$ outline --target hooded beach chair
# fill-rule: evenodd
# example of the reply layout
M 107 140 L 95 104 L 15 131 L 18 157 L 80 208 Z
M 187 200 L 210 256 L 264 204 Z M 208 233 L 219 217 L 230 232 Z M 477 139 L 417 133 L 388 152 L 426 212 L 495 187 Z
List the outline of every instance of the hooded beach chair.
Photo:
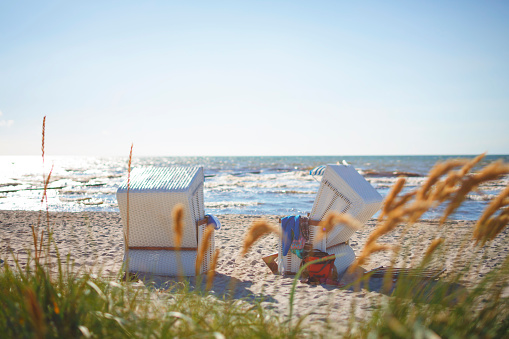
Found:
M 152 168 L 137 168 L 132 171 L 128 190 L 128 184 L 126 179 L 117 190 L 117 199 L 125 233 L 129 229 L 128 244 L 124 244 L 127 250 L 124 256 L 124 263 L 127 259 L 129 272 L 139 272 L 160 275 L 176 276 L 180 274 L 187 276 L 194 276 L 198 245 L 208 223 L 204 210 L 204 196 L 203 192 L 204 178 L 204 172 L 202 167 L 156 167 Z M 184 208 L 182 241 L 180 249 L 177 253 L 173 224 L 172 211 L 177 204 L 182 204 Z M 209 248 L 206 252 L 199 273 L 204 273 L 209 270 L 209 266 L 214 250 L 214 234 L 212 234 Z
M 309 217 L 309 225 L 310 241 L 314 244 L 314 248 L 336 255 L 335 263 L 338 273 L 342 274 L 355 259 L 355 254 L 352 248 L 348 245 L 348 241 L 356 230 L 341 224 L 335 226 L 331 232 L 319 242 L 315 241 L 319 222 L 331 211 L 339 213 L 348 213 L 363 225 L 382 207 L 383 197 L 351 165 L 344 165 L 331 165 L 321 166 L 311 171 L 311 175 L 322 175 L 320 186 Z M 294 274 L 298 271 L 301 261 L 294 253 L 289 252 L 286 256 L 282 256 L 282 241 L 279 243 L 279 269 L 282 274 Z

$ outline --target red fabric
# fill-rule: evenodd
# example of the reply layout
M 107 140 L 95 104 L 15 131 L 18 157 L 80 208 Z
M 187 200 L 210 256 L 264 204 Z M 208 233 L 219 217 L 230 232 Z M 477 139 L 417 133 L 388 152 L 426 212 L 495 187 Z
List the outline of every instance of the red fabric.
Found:
M 322 262 L 311 264 L 307 269 L 309 278 L 314 279 L 318 279 L 324 282 L 329 278 L 329 275 L 333 267 L 334 263 L 334 258 Z M 305 263 L 319 259 L 319 257 L 310 256 L 305 259 Z

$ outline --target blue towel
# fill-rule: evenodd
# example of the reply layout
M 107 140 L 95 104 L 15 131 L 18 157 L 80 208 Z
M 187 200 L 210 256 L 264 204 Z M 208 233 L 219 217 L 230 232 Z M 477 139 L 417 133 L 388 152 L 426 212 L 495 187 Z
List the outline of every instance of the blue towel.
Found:
M 208 218 L 208 224 L 210 224 L 214 225 L 215 230 L 219 230 L 221 227 L 220 221 L 215 216 L 208 214 L 207 214 L 204 216 Z
M 282 246 L 283 256 L 287 255 L 294 238 L 298 239 L 300 235 L 300 215 L 295 216 L 291 216 L 285 217 L 281 219 L 282 233 L 283 231 L 282 240 Z

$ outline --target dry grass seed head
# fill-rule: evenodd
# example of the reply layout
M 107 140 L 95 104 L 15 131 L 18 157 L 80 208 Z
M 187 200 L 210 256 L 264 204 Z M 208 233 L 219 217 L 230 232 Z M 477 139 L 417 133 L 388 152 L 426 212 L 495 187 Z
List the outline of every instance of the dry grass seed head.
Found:
M 385 199 L 383 207 L 378 219 L 380 222 L 386 214 L 392 209 L 392 207 L 394 200 L 397 196 L 402 190 L 406 182 L 406 178 L 400 177 L 393 186 L 391 190 Z
M 476 223 L 476 231 L 474 231 L 474 236 L 478 229 L 483 224 L 494 214 L 495 214 L 497 210 L 504 206 L 509 205 L 509 200 L 507 199 L 509 196 L 509 186 L 507 186 L 497 197 L 493 199 L 485 209 L 483 213 Z
M 390 210 L 386 213 L 386 215 L 393 211 L 393 210 L 397 210 L 400 208 L 404 208 L 405 205 L 411 201 L 411 199 L 415 197 L 416 195 L 416 191 L 411 191 L 413 192 L 409 192 L 402 196 L 396 201 L 392 203 Z
M 364 247 L 361 253 L 356 259 L 353 264 L 349 267 L 348 272 L 350 273 L 354 272 L 356 268 L 362 265 L 367 262 L 368 259 L 371 255 L 372 254 L 376 252 L 388 250 L 393 250 L 394 246 L 384 244 L 372 243 L 367 246 Z
M 435 185 L 431 190 L 431 192 L 428 196 L 428 201 L 435 202 L 436 205 L 440 204 L 451 196 L 457 189 L 457 184 L 462 180 L 463 176 L 460 171 L 450 171 L 448 175 L 444 180 L 438 181 Z
M 331 211 L 320 221 L 318 233 L 315 239 L 315 242 L 321 241 L 328 233 L 334 229 L 335 225 L 336 225 L 335 220 L 339 215 L 337 212 Z
M 461 185 L 446 208 L 440 222 L 442 225 L 447 219 L 461 204 L 466 199 L 466 195 L 470 192 L 478 187 L 481 183 L 489 181 L 494 180 L 505 174 L 509 173 L 509 165 L 505 164 L 500 160 L 490 164 L 483 168 L 480 172 L 468 177 L 463 180 Z
M 427 249 L 424 256 L 424 260 L 427 260 L 433 253 L 444 241 L 444 239 L 442 238 L 437 238 L 432 241 L 430 245 Z
M 274 233 L 280 236 L 280 232 L 278 228 L 272 225 L 265 220 L 261 219 L 254 222 L 249 229 L 244 238 L 243 248 L 241 255 L 244 256 L 249 250 L 254 243 L 261 237 L 267 234 Z
M 451 194 L 456 191 L 455 186 L 469 173 L 472 168 L 476 165 L 485 157 L 486 153 L 483 153 L 469 161 L 458 170 L 450 170 L 446 178 L 438 183 L 436 185 L 435 192 L 435 196 L 433 200 L 438 200 L 441 202 L 445 201 Z
M 211 263 L 211 266 L 207 274 L 206 289 L 209 290 L 211 289 L 213 282 L 215 274 L 217 263 L 220 252 L 220 250 L 218 249 L 216 249 L 213 255 Z
M 486 152 L 477 156 L 470 161 L 461 168 L 460 171 L 461 176 L 463 176 L 470 172 L 471 169 L 476 165 L 486 156 Z
M 212 236 L 214 231 L 214 227 L 210 225 L 208 225 L 205 229 L 204 233 L 203 233 L 201 242 L 200 242 L 196 259 L 195 266 L 195 272 L 198 276 L 201 272 L 201 268 L 205 254 L 209 248 L 210 246 L 210 240 Z
M 53 164 L 52 166 L 49 173 L 47 177 L 44 181 L 43 195 L 41 199 L 41 203 L 43 202 L 46 197 L 46 201 L 47 199 L 47 191 L 50 180 L 54 166 Z
M 476 239 L 476 246 L 480 241 L 482 246 L 488 241 L 492 240 L 506 227 L 509 222 L 509 207 L 503 209 L 498 215 L 489 219 L 480 225 L 482 226 L 474 230 L 473 238 Z
M 391 211 L 388 215 L 386 220 L 373 230 L 369 236 L 364 247 L 366 247 L 374 243 L 377 239 L 393 230 L 404 220 L 405 210 L 404 208 L 400 208 Z
M 509 221 L 509 209 L 505 209 L 501 214 L 493 219 L 494 220 L 494 224 L 487 236 L 487 240 L 493 240 L 497 235 L 501 233 L 504 228 L 508 225 Z
M 180 248 L 181 246 L 183 234 L 183 225 L 184 209 L 184 205 L 179 203 L 173 208 L 172 213 L 173 221 L 173 225 L 175 237 L 175 244 L 177 248 Z
M 341 224 L 352 229 L 357 230 L 362 229 L 363 225 L 349 214 L 340 214 L 336 212 L 330 211 L 326 216 L 323 221 L 319 223 L 319 230 L 317 235 L 315 239 L 316 242 L 320 241 L 329 233 L 333 230 L 335 226 Z
M 131 169 L 132 157 L 133 147 L 133 143 L 132 143 L 130 148 L 130 152 L 128 162 L 128 173 L 130 173 Z
M 427 200 L 416 200 L 413 204 L 404 209 L 403 208 L 403 213 L 407 218 L 407 220 L 408 224 L 412 224 L 419 220 L 422 215 L 433 205 L 433 201 Z
M 442 163 L 437 163 L 430 171 L 428 175 L 428 179 L 426 181 L 417 191 L 417 200 L 426 200 L 428 197 L 429 191 L 433 185 L 439 181 L 441 177 L 453 169 L 460 166 L 464 166 L 468 161 L 464 159 L 452 159 Z

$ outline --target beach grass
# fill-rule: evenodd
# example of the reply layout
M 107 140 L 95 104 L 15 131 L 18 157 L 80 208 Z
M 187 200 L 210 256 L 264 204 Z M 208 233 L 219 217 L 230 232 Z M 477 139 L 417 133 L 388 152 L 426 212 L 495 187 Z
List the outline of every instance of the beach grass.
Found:
M 475 172 L 471 172 L 483 155 L 471 160 L 455 160 L 437 164 L 430 173 L 426 182 L 417 190 L 403 194 L 404 179 L 400 179 L 386 198 L 378 225 L 370 235 L 351 270 L 369 261 L 379 251 L 391 251 L 394 265 L 406 261 L 398 260 L 409 255 L 417 240 L 415 222 L 430 208 L 446 204 L 441 224 L 426 250 L 412 258 L 410 265 L 405 266 L 408 274 L 395 279 L 390 270 L 385 274 L 378 298 L 372 302 L 369 316 L 359 319 L 354 299 L 351 305 L 349 329 L 334 332 L 324 320 L 323 326 L 304 327 L 305 316 L 294 316 L 294 298 L 300 272 L 294 279 L 289 299 L 289 316 L 274 313 L 263 307 L 263 300 L 235 299 L 227 295 L 220 297 L 209 292 L 214 274 L 208 274 L 206 289 L 199 283 L 193 286 L 184 277 L 158 289 L 148 281 L 122 278 L 125 266 L 115 278 L 103 276 L 100 271 L 74 267 L 69 257 L 61 259 L 57 245 L 52 238 L 52 230 L 49 217 L 32 229 L 33 239 L 26 263 L 20 263 L 12 252 L 9 265 L 6 257 L 0 270 L 0 336 L 8 338 L 122 338 L 211 337 L 218 338 L 241 337 L 274 338 L 325 337 L 334 336 L 352 338 L 504 338 L 509 332 L 509 258 L 506 253 L 501 263 L 486 274 L 480 273 L 480 261 L 499 254 L 490 244 L 498 236 L 508 241 L 509 189 L 505 189 L 490 203 L 473 229 L 462 236 L 448 233 L 444 222 L 463 202 L 467 194 L 485 182 L 509 173 L 509 165 L 497 161 Z M 246 232 L 243 254 L 263 235 L 279 232 L 277 228 L 265 221 L 258 221 Z M 328 215 L 322 237 L 338 222 L 357 227 L 354 221 L 337 215 Z M 443 269 L 445 261 L 454 260 L 454 265 L 438 279 L 424 277 L 423 272 L 430 269 Z M 369 288 L 372 277 L 368 274 L 341 288 L 345 290 Z M 384 236 L 401 228 L 401 241 L 396 244 L 384 244 Z M 175 211 L 174 217 L 177 221 L 182 212 Z M 51 171 L 45 180 L 45 188 L 50 179 Z M 44 156 L 44 119 L 43 126 L 43 160 Z M 207 248 L 204 242 L 199 248 Z M 124 240 L 128 244 L 128 234 Z
M 502 264 L 485 275 L 469 284 L 463 277 L 467 276 L 472 277 L 476 269 L 475 265 L 466 268 L 437 280 L 430 280 L 419 277 L 423 267 L 413 269 L 414 274 L 407 277 L 400 277 L 394 282 L 390 280 L 389 297 L 382 296 L 373 304 L 371 316 L 367 319 L 355 322 L 354 330 L 346 337 L 358 338 L 505 338 L 509 332 L 509 292 L 508 288 L 509 274 L 509 259 L 507 256 Z
M 371 317 L 358 323 L 351 337 L 448 338 L 503 338 L 509 335 L 509 256 L 489 244 L 498 236 L 503 238 L 502 243 L 509 241 L 509 234 L 501 232 L 508 226 L 509 188 L 505 189 L 490 202 L 474 227 L 462 236 L 448 231 L 445 221 L 461 204 L 469 193 L 484 183 L 509 173 L 509 165 L 499 162 L 492 163 L 474 173 L 470 172 L 485 155 L 481 155 L 471 160 L 452 160 L 436 164 L 429 174 L 426 182 L 416 190 L 400 195 L 405 180 L 400 178 L 386 198 L 378 226 L 369 236 L 359 256 L 348 270 L 352 271 L 369 260 L 371 255 L 379 251 L 392 251 L 392 267 L 397 262 L 402 263 L 420 240 L 416 234 L 419 230 L 414 227 L 416 221 L 429 209 L 445 203 L 444 215 L 439 220 L 440 225 L 426 250 L 418 256 L 414 257 L 406 275 L 395 279 L 390 267 L 384 277 L 382 292 L 386 293 L 390 298 L 381 297 L 374 303 Z M 482 262 L 501 255 L 506 255 L 501 263 L 485 275 L 480 272 Z M 378 241 L 398 227 L 403 229 L 399 243 L 389 245 Z M 423 274 L 426 270 L 435 269 L 439 271 L 444 269 L 446 261 L 454 263 L 441 279 L 430 279 Z M 369 283 L 369 274 L 354 284 Z
M 184 337 L 213 337 L 217 338 L 230 337 L 287 337 L 289 333 L 300 334 L 299 330 L 280 321 L 263 309 L 259 303 L 250 304 L 236 300 L 221 299 L 213 296 L 200 289 L 192 289 L 185 281 L 166 286 L 163 291 L 150 288 L 150 284 L 124 283 L 121 279 L 111 280 L 102 278 L 100 274 L 93 274 L 62 267 L 58 276 L 52 276 L 46 268 L 34 262 L 23 269 L 19 266 L 12 269 L 6 264 L 0 273 L 0 330 L 4 338 L 66 338 L 89 337 L 114 338 L 119 337 L 149 338 Z

